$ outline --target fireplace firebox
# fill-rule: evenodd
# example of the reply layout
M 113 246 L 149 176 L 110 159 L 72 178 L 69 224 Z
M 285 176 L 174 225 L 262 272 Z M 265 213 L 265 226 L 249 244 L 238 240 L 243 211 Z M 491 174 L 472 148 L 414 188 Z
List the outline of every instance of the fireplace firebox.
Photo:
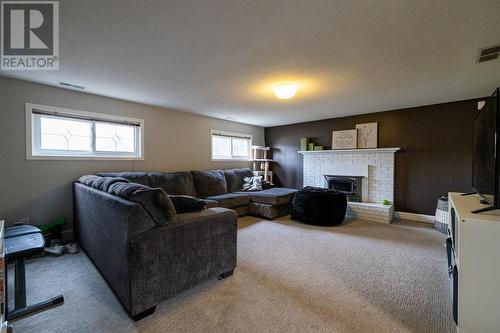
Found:
M 348 201 L 353 202 L 362 202 L 362 177 L 356 176 L 351 176 L 329 175 L 324 175 L 328 188 L 336 190 L 345 193 Z

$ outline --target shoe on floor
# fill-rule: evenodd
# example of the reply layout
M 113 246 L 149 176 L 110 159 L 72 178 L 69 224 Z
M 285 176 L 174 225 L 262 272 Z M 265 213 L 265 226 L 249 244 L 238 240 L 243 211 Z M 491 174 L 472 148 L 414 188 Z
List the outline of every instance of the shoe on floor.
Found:
M 64 253 L 65 249 L 65 247 L 60 245 L 54 245 L 56 246 L 46 247 L 45 248 L 45 253 L 56 256 L 60 256 Z
M 71 244 L 66 244 L 64 247 L 64 251 L 65 253 L 74 254 L 79 252 L 80 250 L 78 244 L 74 243 L 69 243 Z

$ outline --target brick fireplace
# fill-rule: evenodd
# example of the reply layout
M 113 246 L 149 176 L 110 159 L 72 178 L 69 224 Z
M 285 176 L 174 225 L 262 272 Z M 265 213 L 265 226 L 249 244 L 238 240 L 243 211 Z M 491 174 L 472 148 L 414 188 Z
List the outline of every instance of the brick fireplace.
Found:
M 367 219 L 379 222 L 390 223 L 393 218 L 394 209 L 393 205 L 383 205 L 381 200 L 388 200 L 394 203 L 394 181 L 395 177 L 394 170 L 395 154 L 401 148 L 379 148 L 375 149 L 356 149 L 312 151 L 299 151 L 303 156 L 303 186 L 312 186 L 324 188 L 329 187 L 325 175 L 336 175 L 361 179 L 362 187 L 361 202 L 348 202 L 347 217 Z

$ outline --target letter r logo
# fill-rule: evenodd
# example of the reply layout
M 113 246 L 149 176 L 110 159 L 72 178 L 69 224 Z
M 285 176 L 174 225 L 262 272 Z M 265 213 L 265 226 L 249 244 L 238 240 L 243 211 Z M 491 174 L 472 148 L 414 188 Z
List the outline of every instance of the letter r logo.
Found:
M 11 15 L 10 20 L 11 28 L 10 49 L 22 49 L 26 48 L 35 49 L 48 49 L 48 47 L 36 34 L 36 30 L 42 26 L 44 21 L 42 13 L 38 10 L 29 10 L 29 24 L 26 25 L 25 18 L 25 11 L 15 9 L 10 12 Z M 25 29 L 29 28 L 29 45 L 25 47 Z
M 4 56 L 11 55 L 33 55 L 38 56 L 53 55 L 54 47 L 54 9 L 58 2 L 52 1 L 2 1 L 2 47 Z

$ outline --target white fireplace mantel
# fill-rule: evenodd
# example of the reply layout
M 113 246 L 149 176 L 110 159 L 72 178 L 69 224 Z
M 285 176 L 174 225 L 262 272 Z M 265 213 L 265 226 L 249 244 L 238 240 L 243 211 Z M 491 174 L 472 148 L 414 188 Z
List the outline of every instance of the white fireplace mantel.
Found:
M 346 149 L 326 150 L 304 151 L 299 151 L 297 152 L 304 155 L 317 154 L 326 154 L 347 153 L 382 153 L 387 152 L 394 153 L 402 149 L 400 148 L 361 148 L 357 149 Z

